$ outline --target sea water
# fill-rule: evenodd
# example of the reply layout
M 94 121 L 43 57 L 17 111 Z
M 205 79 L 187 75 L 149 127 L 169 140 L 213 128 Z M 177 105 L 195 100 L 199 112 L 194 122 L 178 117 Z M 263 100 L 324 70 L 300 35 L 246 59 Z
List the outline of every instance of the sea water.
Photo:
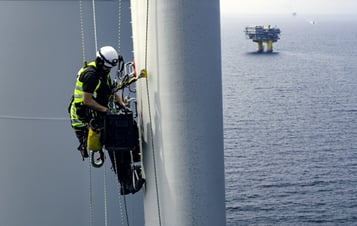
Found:
M 246 17 L 222 17 L 222 71 L 223 85 L 226 197 L 227 226 L 241 225 L 357 225 L 357 42 L 357 20 L 350 17 L 324 16 L 313 22 L 305 18 L 290 15 L 262 19 L 256 16 Z M 273 44 L 274 52 L 270 54 L 256 54 L 257 44 L 245 38 L 244 30 L 245 26 L 264 25 L 269 24 L 281 28 L 281 39 Z

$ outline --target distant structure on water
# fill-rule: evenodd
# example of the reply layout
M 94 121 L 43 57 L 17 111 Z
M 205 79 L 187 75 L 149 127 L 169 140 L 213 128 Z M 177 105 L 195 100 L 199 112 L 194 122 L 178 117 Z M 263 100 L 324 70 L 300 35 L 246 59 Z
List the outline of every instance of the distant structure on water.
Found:
M 269 25 L 265 26 L 258 26 L 246 27 L 245 29 L 245 33 L 247 38 L 251 39 L 258 44 L 258 52 L 263 52 L 264 48 L 263 43 L 266 43 L 267 48 L 266 52 L 273 52 L 273 42 L 278 42 L 276 41 L 280 39 L 280 29 L 276 27 L 272 27 Z

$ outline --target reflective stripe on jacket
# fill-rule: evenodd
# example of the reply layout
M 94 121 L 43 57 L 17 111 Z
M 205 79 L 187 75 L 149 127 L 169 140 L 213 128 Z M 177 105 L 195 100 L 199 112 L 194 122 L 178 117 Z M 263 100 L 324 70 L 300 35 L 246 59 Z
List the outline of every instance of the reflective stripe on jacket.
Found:
M 81 75 L 91 68 L 91 67 L 96 68 L 96 63 L 94 62 L 90 62 L 80 69 L 78 73 L 75 87 L 74 92 L 74 103 L 83 103 L 83 82 L 81 81 L 80 80 Z M 101 82 L 102 81 L 98 80 L 98 83 L 94 91 L 93 96 L 96 97 L 96 92 L 99 87 L 100 87 Z

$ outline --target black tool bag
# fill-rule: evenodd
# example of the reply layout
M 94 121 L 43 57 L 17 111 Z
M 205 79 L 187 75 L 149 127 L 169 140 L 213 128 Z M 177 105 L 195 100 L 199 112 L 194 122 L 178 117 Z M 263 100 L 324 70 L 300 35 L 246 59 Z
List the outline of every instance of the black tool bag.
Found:
M 105 148 L 110 151 L 126 151 L 135 150 L 137 147 L 139 142 L 138 137 L 138 128 L 133 116 L 132 112 L 128 112 L 128 113 L 116 115 L 106 115 L 104 121 L 104 134 L 103 141 L 104 139 Z

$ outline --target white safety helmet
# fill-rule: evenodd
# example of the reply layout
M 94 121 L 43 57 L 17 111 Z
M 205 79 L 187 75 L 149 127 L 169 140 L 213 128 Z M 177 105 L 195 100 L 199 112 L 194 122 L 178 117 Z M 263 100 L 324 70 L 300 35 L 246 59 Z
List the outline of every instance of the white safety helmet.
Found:
M 118 54 L 116 50 L 113 47 L 109 46 L 104 46 L 97 51 L 96 56 L 96 57 L 99 61 L 99 63 L 101 63 L 105 66 L 110 68 L 116 66 L 118 63 Z

